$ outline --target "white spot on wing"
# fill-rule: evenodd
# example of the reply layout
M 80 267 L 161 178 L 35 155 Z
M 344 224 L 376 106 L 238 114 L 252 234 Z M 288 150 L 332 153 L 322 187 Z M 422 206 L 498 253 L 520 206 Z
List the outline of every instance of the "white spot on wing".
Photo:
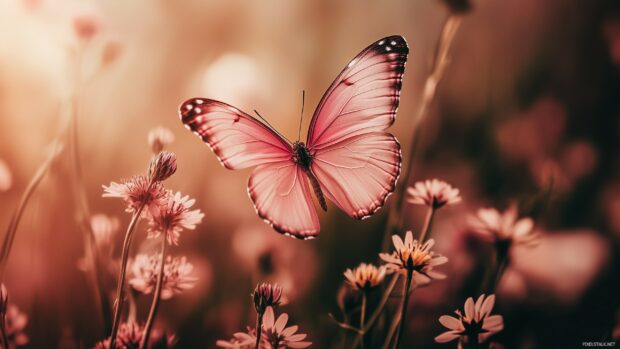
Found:
M 195 101 L 198 105 L 199 103 L 199 105 L 204 103 L 204 101 L 199 99 Z
M 385 43 L 385 40 L 382 40 L 377 44 L 382 45 Z
M 391 45 L 396 45 L 396 41 L 391 41 Z
M 194 107 L 190 104 L 188 104 L 185 106 L 187 110 L 190 110 Z
M 391 51 L 392 48 L 388 46 L 386 46 L 385 50 L 387 51 Z
M 195 109 L 194 107 L 194 112 L 197 113 L 201 113 L 201 109 L 197 107 Z

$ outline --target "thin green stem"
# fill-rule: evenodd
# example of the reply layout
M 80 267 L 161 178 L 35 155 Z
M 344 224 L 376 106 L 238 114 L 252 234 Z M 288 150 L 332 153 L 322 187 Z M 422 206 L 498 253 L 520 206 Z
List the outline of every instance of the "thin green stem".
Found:
M 423 229 L 419 238 L 419 242 L 422 243 L 430 236 L 430 233 L 434 216 L 436 210 L 434 206 L 430 206 L 427 212 Z
M 10 220 L 0 251 L 0 281 L 3 281 L 6 266 L 17 230 L 25 209 L 32 195 L 38 187 L 55 159 L 60 153 L 62 146 L 60 142 L 55 141 L 47 157 L 34 174 L 24 192 L 13 215 Z
M 406 318 L 409 301 L 410 295 L 410 289 L 412 278 L 413 272 L 410 270 L 407 271 L 407 276 L 406 280 L 405 289 L 404 299 L 401 310 L 401 318 L 400 325 L 397 338 L 396 339 L 396 343 L 395 348 L 398 349 L 403 337 L 404 333 L 404 329 L 406 326 Z
M 150 335 L 157 313 L 161 299 L 161 293 L 163 288 L 165 267 L 165 256 L 167 243 L 166 234 L 162 234 L 161 256 L 160 265 L 153 297 L 151 306 L 140 343 L 140 349 L 146 349 L 149 341 Z
M 145 206 L 141 206 L 137 211 L 133 213 L 131 220 L 129 224 L 124 238 L 120 269 L 115 300 L 115 308 L 110 339 L 110 349 L 116 349 L 116 339 L 121 317 L 122 309 L 124 304 L 125 282 L 127 265 L 130 247 L 133 236 L 133 232 L 136 225 Z
M 263 314 L 261 313 L 257 313 L 256 330 L 256 336 L 255 349 L 259 349 L 260 341 L 262 333 Z

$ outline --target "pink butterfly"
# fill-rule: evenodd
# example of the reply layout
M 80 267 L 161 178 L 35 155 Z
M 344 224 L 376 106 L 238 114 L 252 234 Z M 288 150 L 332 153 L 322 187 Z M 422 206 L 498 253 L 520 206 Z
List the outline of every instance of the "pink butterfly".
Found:
M 229 169 L 241 169 L 256 166 L 249 179 L 248 192 L 258 214 L 278 232 L 298 238 L 306 239 L 318 236 L 320 228 L 317 213 L 312 202 L 310 184 L 322 208 L 327 209 L 325 196 L 349 215 L 357 219 L 367 218 L 383 206 L 387 198 L 394 190 L 401 166 L 400 145 L 394 136 L 384 131 L 393 124 L 398 106 L 403 73 L 409 49 L 405 40 L 402 36 L 390 36 L 375 42 L 359 53 L 344 69 L 327 90 L 314 113 L 305 143 L 297 141 L 292 144 L 271 127 L 234 107 L 222 102 L 201 98 L 189 99 L 180 106 L 180 116 L 183 123 L 209 145 L 223 166 Z

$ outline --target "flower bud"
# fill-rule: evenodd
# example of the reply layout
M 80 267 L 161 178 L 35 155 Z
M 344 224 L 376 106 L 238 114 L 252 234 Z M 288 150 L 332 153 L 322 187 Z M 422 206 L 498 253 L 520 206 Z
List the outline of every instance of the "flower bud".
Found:
M 173 153 L 165 151 L 162 151 L 153 158 L 150 163 L 148 173 L 149 177 L 152 182 L 159 182 L 163 181 L 168 178 L 176 172 L 177 168 L 176 159 L 176 155 Z
M 281 304 L 282 299 L 282 289 L 279 285 L 275 284 L 261 283 L 263 284 L 257 285 L 252 295 L 254 303 L 255 308 L 258 314 L 263 314 L 268 306 L 275 307 Z

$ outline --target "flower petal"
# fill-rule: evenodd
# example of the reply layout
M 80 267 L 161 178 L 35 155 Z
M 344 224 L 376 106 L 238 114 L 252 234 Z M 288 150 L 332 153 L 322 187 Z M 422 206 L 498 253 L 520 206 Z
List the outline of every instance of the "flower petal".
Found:
M 455 330 L 462 331 L 464 330 L 464 326 L 460 320 L 454 317 L 448 315 L 444 315 L 439 318 L 439 321 L 442 325 L 451 330 Z
M 444 343 L 452 341 L 459 338 L 460 336 L 459 332 L 453 331 L 447 331 L 435 337 L 435 342 L 440 343 Z

